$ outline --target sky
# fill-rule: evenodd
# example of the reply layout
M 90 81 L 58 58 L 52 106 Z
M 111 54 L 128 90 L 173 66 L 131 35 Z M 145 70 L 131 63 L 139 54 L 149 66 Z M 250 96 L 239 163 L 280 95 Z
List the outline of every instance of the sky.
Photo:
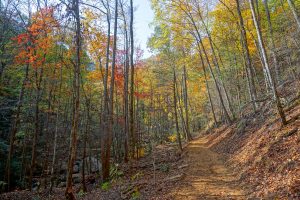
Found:
M 134 17 L 135 22 L 134 27 L 135 25 L 135 36 L 137 40 L 137 44 L 140 44 L 141 47 L 144 51 L 144 58 L 147 58 L 151 56 L 151 53 L 148 51 L 147 46 L 147 42 L 148 38 L 152 35 L 153 29 L 149 27 L 149 25 L 152 21 L 154 17 L 154 14 L 151 8 L 151 5 L 150 0 L 135 0 L 137 1 L 133 1 L 134 5 L 137 9 L 135 13 L 135 19 Z

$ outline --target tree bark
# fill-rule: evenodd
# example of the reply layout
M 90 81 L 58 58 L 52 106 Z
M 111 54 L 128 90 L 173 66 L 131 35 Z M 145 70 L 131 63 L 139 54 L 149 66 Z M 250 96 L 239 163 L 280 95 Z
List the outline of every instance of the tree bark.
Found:
M 118 15 L 118 0 L 116 0 L 115 3 L 115 11 L 114 32 L 114 39 L 113 50 L 112 65 L 111 74 L 110 91 L 109 106 L 107 120 L 107 125 L 108 127 L 103 139 L 104 139 L 102 144 L 103 146 L 102 153 L 101 151 L 102 157 L 102 177 L 104 182 L 108 181 L 110 177 L 109 178 L 110 167 L 110 163 L 111 149 L 113 133 L 113 118 L 114 110 L 113 112 L 114 107 L 113 102 L 114 104 L 114 92 L 115 76 L 116 56 L 117 41 Z
M 270 81 L 274 99 L 276 103 L 277 109 L 281 119 L 283 125 L 286 125 L 287 123 L 286 119 L 280 99 L 277 91 L 276 84 L 273 79 L 271 73 L 269 65 L 268 59 L 265 48 L 264 43 L 262 37 L 261 30 L 256 18 L 255 12 L 253 4 L 253 0 L 249 0 L 251 12 L 252 14 L 252 18 L 254 22 L 255 27 L 257 32 L 258 40 L 260 46 L 265 68 L 268 76 L 268 78 Z
M 208 95 L 211 108 L 212 112 L 215 125 L 219 124 L 218 123 L 216 116 L 215 111 L 212 100 L 212 98 L 208 82 L 208 79 L 206 69 L 204 63 L 203 57 L 200 51 L 199 54 L 200 58 L 203 71 L 205 79 L 206 87 Z
M 72 184 L 73 167 L 75 162 L 76 157 L 77 145 L 77 134 L 79 121 L 80 103 L 80 73 L 81 61 L 80 57 L 81 47 L 81 40 L 80 19 L 79 4 L 79 0 L 74 0 L 73 2 L 75 19 L 76 21 L 76 33 L 75 37 L 76 47 L 75 45 L 76 50 L 76 54 L 74 66 L 74 78 L 73 82 L 74 94 L 73 98 L 74 100 L 73 117 L 71 133 L 70 138 L 70 147 L 68 163 L 68 168 L 66 186 L 65 195 L 67 200 L 75 200 L 75 197 L 73 193 Z
M 123 7 L 122 3 L 121 6 L 123 17 L 124 23 L 125 41 L 125 54 L 124 73 L 124 124 L 124 133 L 125 137 L 124 144 L 124 161 L 127 162 L 128 162 L 129 151 L 128 147 L 129 135 L 129 120 L 128 109 L 129 111 L 128 104 L 129 104 L 128 97 L 129 76 L 129 46 L 130 46 L 129 42 L 127 26 L 127 23 Z
M 134 134 L 135 136 L 134 112 L 134 80 L 135 74 L 134 76 L 135 71 L 134 60 L 134 44 L 133 25 L 134 15 L 133 4 L 133 0 L 130 0 L 130 45 L 130 64 L 131 70 L 130 97 L 129 115 L 130 123 L 129 128 L 130 134 L 131 140 L 132 138 L 131 147 L 132 148 L 131 152 L 134 152 L 135 145 L 135 141 Z
M 41 91 L 41 83 L 43 79 L 43 66 L 40 66 L 40 68 L 35 69 L 35 78 L 36 90 L 35 105 L 34 124 L 35 129 L 34 132 L 32 146 L 30 170 L 29 181 L 29 186 L 30 192 L 32 189 L 32 185 L 33 173 L 35 169 L 36 155 L 36 151 L 38 139 L 38 137 L 40 133 L 40 109 Z M 45 59 L 45 54 L 44 57 Z
M 173 69 L 173 97 L 174 113 L 175 121 L 177 137 L 178 144 L 180 151 L 182 151 L 181 136 L 180 136 L 178 120 L 177 108 L 177 104 L 176 89 L 176 77 L 175 66 Z
M 271 46 L 271 48 L 270 48 L 274 63 L 275 71 L 275 77 L 276 77 L 275 81 L 278 85 L 281 81 L 280 76 L 280 72 L 277 57 L 276 52 L 276 48 L 274 40 L 273 28 L 270 15 L 268 3 L 268 0 L 263 0 L 264 5 L 267 18 L 268 23 L 269 35 L 269 39 Z
M 20 122 L 20 117 L 21 109 L 23 102 L 25 87 L 26 84 L 28 80 L 29 68 L 29 64 L 27 64 L 25 69 L 25 73 L 21 88 L 19 94 L 18 102 L 17 103 L 16 115 L 14 120 L 13 123 L 10 135 L 10 142 L 7 160 L 6 165 L 5 175 L 5 179 L 7 183 L 7 190 L 10 190 L 11 184 L 10 178 L 11 174 L 11 160 L 13 155 L 15 138 Z
M 241 33 L 242 45 L 245 52 L 246 60 L 246 71 L 248 75 L 249 79 L 249 88 L 250 98 L 254 112 L 256 112 L 257 107 L 256 100 L 257 97 L 255 85 L 253 75 L 252 69 L 252 64 L 250 55 L 248 45 L 245 27 L 244 25 L 244 21 L 241 12 L 239 0 L 236 0 L 237 10 L 238 15 L 239 19 L 239 23 L 241 31 Z
M 292 12 L 298 27 L 298 28 L 300 32 L 300 19 L 299 15 L 297 11 L 293 0 L 287 0 L 290 8 Z
M 185 112 L 186 124 L 187 138 L 189 142 L 190 140 L 191 142 L 192 138 L 190 131 L 189 116 L 188 99 L 187 82 L 187 74 L 186 67 L 184 64 L 184 71 L 183 75 L 184 79 L 184 98 Z

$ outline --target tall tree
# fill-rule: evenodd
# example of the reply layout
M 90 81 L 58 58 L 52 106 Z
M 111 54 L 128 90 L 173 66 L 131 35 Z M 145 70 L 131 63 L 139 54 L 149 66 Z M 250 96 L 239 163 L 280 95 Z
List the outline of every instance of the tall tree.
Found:
M 257 107 L 256 99 L 257 97 L 255 84 L 254 80 L 254 76 L 250 54 L 248 45 L 246 32 L 245 28 L 244 21 L 241 11 L 239 0 L 236 0 L 236 7 L 239 19 L 239 23 L 241 31 L 241 42 L 245 53 L 246 67 L 246 71 L 248 80 L 248 84 L 249 94 L 253 108 L 254 111 L 256 111 Z
M 113 130 L 114 100 L 114 96 L 115 76 L 116 56 L 117 44 L 118 19 L 118 0 L 115 0 L 115 10 L 114 29 L 114 35 L 113 54 L 112 61 L 111 76 L 110 89 L 109 104 L 107 120 L 107 130 L 104 136 L 102 146 L 101 156 L 102 160 L 102 175 L 103 181 L 109 181 L 110 163 L 111 150 Z
M 262 40 L 262 35 L 260 27 L 257 21 L 255 12 L 254 7 L 253 0 L 249 0 L 252 17 L 257 33 L 258 40 L 261 51 L 265 69 L 266 70 L 269 81 L 271 84 L 272 91 L 274 99 L 274 100 L 276 103 L 277 109 L 281 119 L 283 125 L 286 125 L 287 123 L 286 117 L 283 110 L 282 104 L 280 100 L 276 86 L 276 84 L 273 78 L 270 70 L 269 63 L 263 39 Z
M 299 15 L 297 11 L 293 0 L 287 0 L 288 3 L 293 15 L 296 22 L 299 30 L 300 30 L 300 19 Z
M 66 199 L 72 200 L 75 199 L 73 192 L 72 186 L 73 168 L 75 161 L 76 157 L 77 145 L 77 136 L 79 120 L 80 108 L 80 75 L 81 69 L 80 71 L 81 65 L 81 32 L 79 4 L 79 0 L 73 0 L 72 2 L 75 21 L 75 53 L 76 51 L 74 64 L 73 83 L 73 88 L 74 92 L 73 99 L 74 104 L 73 105 L 73 114 L 72 127 L 70 137 L 70 146 L 69 151 L 68 168 L 67 175 L 66 188 L 65 193 Z
M 129 116 L 130 122 L 130 127 L 129 132 L 130 130 L 130 136 L 132 140 L 132 143 L 131 143 L 133 150 L 130 152 L 134 152 L 135 141 L 135 137 L 134 110 L 134 80 L 135 76 L 134 74 L 135 72 L 134 67 L 135 69 L 134 62 L 134 40 L 133 25 L 134 15 L 133 0 L 130 0 L 130 65 L 131 69 L 130 86 L 130 103 L 129 110 L 130 118 Z

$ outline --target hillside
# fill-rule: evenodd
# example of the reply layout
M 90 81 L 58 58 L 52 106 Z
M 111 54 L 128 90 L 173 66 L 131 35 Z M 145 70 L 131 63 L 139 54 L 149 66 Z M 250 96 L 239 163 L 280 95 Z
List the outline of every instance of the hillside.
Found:
M 262 112 L 242 118 L 229 126 L 224 125 L 218 128 L 214 128 L 208 131 L 200 133 L 192 142 L 185 144 L 184 150 L 181 154 L 174 145 L 160 145 L 155 148 L 154 153 L 138 160 L 117 167 L 114 179 L 111 184 L 104 187 L 95 182 L 96 177 L 92 175 L 87 181 L 88 193 L 80 193 L 80 184 L 76 185 L 78 199 L 147 199 L 246 199 L 250 198 L 277 199 L 300 199 L 300 193 L 300 119 L 300 110 L 299 99 L 296 99 L 288 109 L 289 126 L 282 127 L 278 118 L 273 117 L 272 109 L 266 108 Z M 31 199 L 36 198 L 61 199 L 64 194 L 62 189 L 55 189 L 51 195 L 47 189 L 32 193 L 25 191 L 18 191 L 1 195 L 1 199 Z
M 300 0 L 0 0 L 0 199 L 56 200 L 97 199 L 109 200 L 130 199 L 191 199 L 279 199 L 298 200 L 300 188 L 299 170 L 300 142 L 299 136 L 300 96 Z

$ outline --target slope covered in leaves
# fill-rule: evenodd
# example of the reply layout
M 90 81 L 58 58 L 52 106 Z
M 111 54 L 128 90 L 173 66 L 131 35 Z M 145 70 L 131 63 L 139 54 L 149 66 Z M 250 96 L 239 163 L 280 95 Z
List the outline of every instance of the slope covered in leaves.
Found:
M 210 146 L 218 152 L 222 152 L 229 156 L 228 165 L 236 171 L 240 176 L 240 181 L 250 191 L 249 196 L 255 197 L 275 199 L 277 198 L 282 199 L 286 198 L 293 199 L 300 199 L 300 193 L 300 133 L 299 129 L 300 125 L 300 108 L 298 99 L 298 104 L 295 104 L 288 113 L 288 117 L 290 121 L 288 126 L 282 127 L 279 121 L 271 111 L 247 117 L 228 127 L 224 126 L 216 130 L 213 134 L 208 136 L 210 139 Z

